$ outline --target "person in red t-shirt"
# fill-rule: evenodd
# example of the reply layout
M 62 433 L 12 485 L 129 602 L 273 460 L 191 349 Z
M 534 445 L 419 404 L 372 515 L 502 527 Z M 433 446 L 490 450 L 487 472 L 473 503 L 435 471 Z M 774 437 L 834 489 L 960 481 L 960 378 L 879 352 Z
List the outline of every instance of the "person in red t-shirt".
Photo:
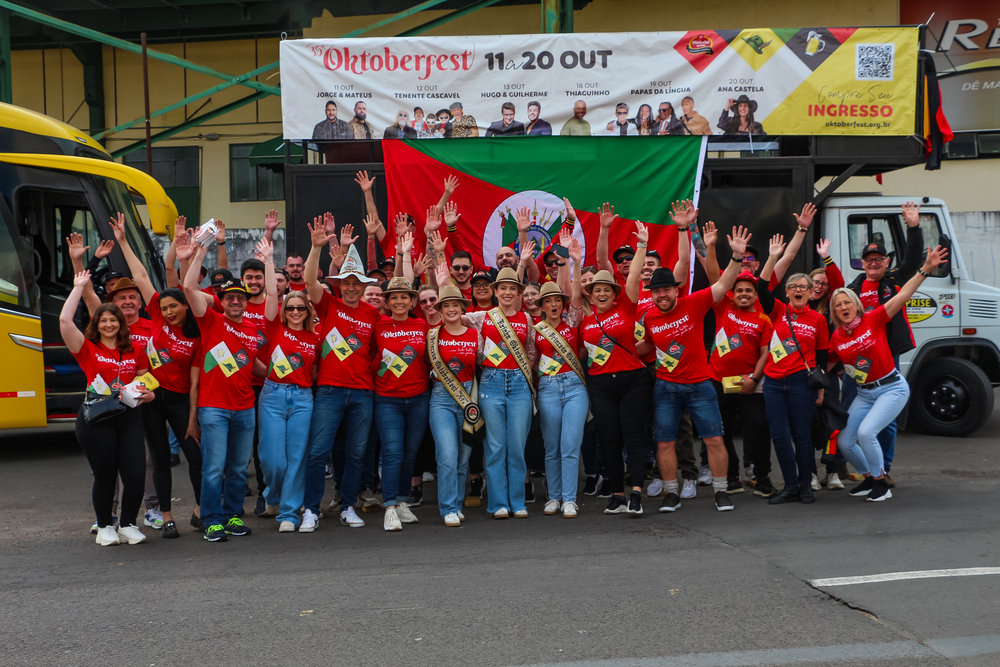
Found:
M 723 439 L 722 419 L 715 391 L 711 382 L 712 372 L 704 351 L 704 317 L 731 289 L 739 272 L 742 255 L 750 238 L 750 232 L 739 226 L 728 240 L 733 253 L 732 259 L 719 281 L 712 286 L 685 297 L 678 298 L 677 281 L 669 269 L 661 268 L 654 271 L 649 286 L 656 308 L 647 313 L 645 323 L 647 343 L 655 346 L 657 377 L 654 389 L 654 438 L 657 442 L 657 459 L 666 493 L 660 512 L 674 512 L 680 507 L 677 478 L 677 463 L 674 447 L 682 414 L 687 409 L 707 449 L 718 512 L 735 509 L 727 494 L 727 478 L 728 458 Z
M 88 458 L 94 477 L 92 498 L 98 525 L 96 543 L 103 546 L 118 544 L 123 537 L 132 545 L 146 540 L 135 524 L 143 495 L 145 458 L 141 421 L 138 411 L 126 407 L 124 411 L 99 421 L 87 421 L 87 403 L 78 412 L 76 423 L 76 435 Z M 131 339 L 124 315 L 117 305 L 103 304 L 97 308 L 84 333 L 77 328 L 74 319 L 84 288 L 91 283 L 88 270 L 75 274 L 73 289 L 64 304 L 59 317 L 60 333 L 68 349 L 80 365 L 87 379 L 87 402 L 91 402 L 115 396 L 137 376 L 145 373 L 147 365 L 142 350 Z M 120 474 L 123 485 L 120 513 L 120 528 L 117 532 L 113 524 L 112 509 L 116 481 Z M 147 403 L 154 397 L 149 392 L 140 397 L 141 403 Z
M 850 376 L 858 386 L 857 398 L 850 404 L 847 424 L 838 436 L 838 446 L 848 460 L 866 478 L 850 491 L 850 495 L 877 502 L 893 497 L 887 482 L 882 449 L 877 435 L 895 419 L 905 406 L 910 394 L 909 385 L 896 368 L 887 335 L 888 325 L 934 269 L 946 260 L 948 252 L 939 246 L 929 251 L 922 267 L 888 301 L 866 312 L 860 298 L 849 288 L 838 289 L 833 294 L 831 303 L 837 328 L 833 333 L 830 345 L 834 355 L 844 363 L 845 377 Z

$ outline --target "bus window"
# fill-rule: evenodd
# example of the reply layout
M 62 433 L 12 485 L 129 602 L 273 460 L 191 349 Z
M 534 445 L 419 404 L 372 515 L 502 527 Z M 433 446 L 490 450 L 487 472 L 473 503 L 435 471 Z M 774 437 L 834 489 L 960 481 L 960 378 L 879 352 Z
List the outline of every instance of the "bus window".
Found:
M 82 209 L 69 206 L 55 206 L 54 211 L 54 228 L 64 234 L 62 243 L 63 251 L 57 255 L 57 273 L 60 282 L 73 282 L 73 273 L 72 266 L 65 243 L 65 239 L 72 232 L 82 235 L 84 247 L 88 245 L 90 249 L 84 257 L 83 262 L 85 267 L 102 240 L 96 228 L 93 216 L 88 209 Z
M 126 219 L 126 234 L 131 248 L 145 267 L 155 289 L 160 290 L 165 289 L 165 274 L 163 262 L 157 255 L 146 230 L 143 226 L 140 218 L 127 187 L 119 181 L 103 179 L 93 179 L 106 208 L 114 214 L 120 212 L 124 214 Z
M 82 234 L 93 252 L 98 242 L 98 234 L 86 198 L 82 193 L 29 188 L 22 188 L 18 194 L 18 213 L 22 236 L 34 251 L 34 276 L 44 294 L 67 295 L 72 286 L 73 276 L 65 240 L 74 230 Z
M 39 314 L 37 292 L 35 287 L 30 255 L 12 231 L 11 225 L 13 221 L 4 216 L 4 220 L 0 220 L 0 307 L 27 313 Z

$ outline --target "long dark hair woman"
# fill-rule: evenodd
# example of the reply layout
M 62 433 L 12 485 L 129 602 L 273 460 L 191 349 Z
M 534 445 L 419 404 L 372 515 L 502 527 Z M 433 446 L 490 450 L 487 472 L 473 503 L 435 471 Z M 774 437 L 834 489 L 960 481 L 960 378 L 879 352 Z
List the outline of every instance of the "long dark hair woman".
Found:
M 655 124 L 652 115 L 652 110 L 650 104 L 642 104 L 638 109 L 635 122 L 639 135 L 648 136 L 655 135 L 656 133 L 654 128 Z
M 766 135 L 760 123 L 754 120 L 754 114 L 758 107 L 756 100 L 751 100 L 745 95 L 741 95 L 735 100 L 729 98 L 723 110 L 717 127 L 723 130 L 725 135 L 753 136 L 760 135 Z

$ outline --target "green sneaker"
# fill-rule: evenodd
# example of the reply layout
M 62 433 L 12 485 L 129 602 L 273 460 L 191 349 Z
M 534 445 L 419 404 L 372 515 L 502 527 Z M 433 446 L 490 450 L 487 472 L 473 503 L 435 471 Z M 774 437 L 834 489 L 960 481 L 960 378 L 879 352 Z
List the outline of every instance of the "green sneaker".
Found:
M 212 542 L 216 542 L 227 541 L 228 539 L 226 532 L 222 525 L 212 525 L 207 527 L 204 537 L 205 540 Z
M 237 536 L 243 536 L 251 534 L 251 529 L 245 525 L 241 518 L 233 516 L 225 525 L 225 532 L 230 535 Z

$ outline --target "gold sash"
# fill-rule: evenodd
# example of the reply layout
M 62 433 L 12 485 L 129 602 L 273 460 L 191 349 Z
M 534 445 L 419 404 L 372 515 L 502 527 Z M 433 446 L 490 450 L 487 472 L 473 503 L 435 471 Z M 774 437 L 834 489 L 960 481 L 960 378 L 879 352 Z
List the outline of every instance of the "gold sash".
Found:
M 569 365 L 586 386 L 586 378 L 581 364 L 576 354 L 570 347 L 568 343 L 561 334 L 544 320 L 533 326 L 538 332 L 538 333 L 544 337 Z
M 429 332 L 428 339 L 428 356 L 434 371 L 446 389 L 452 397 L 464 411 L 465 419 L 462 430 L 471 435 L 484 426 L 478 402 L 478 381 L 474 376 L 471 396 L 464 388 L 455 375 L 443 360 L 438 347 L 440 328 L 436 327 Z
M 507 318 L 499 307 L 495 307 L 488 311 L 488 315 L 512 355 L 525 378 L 531 393 L 533 405 L 535 401 L 535 390 L 531 372 L 531 367 L 525 350 Z M 531 335 L 529 330 L 527 335 Z

